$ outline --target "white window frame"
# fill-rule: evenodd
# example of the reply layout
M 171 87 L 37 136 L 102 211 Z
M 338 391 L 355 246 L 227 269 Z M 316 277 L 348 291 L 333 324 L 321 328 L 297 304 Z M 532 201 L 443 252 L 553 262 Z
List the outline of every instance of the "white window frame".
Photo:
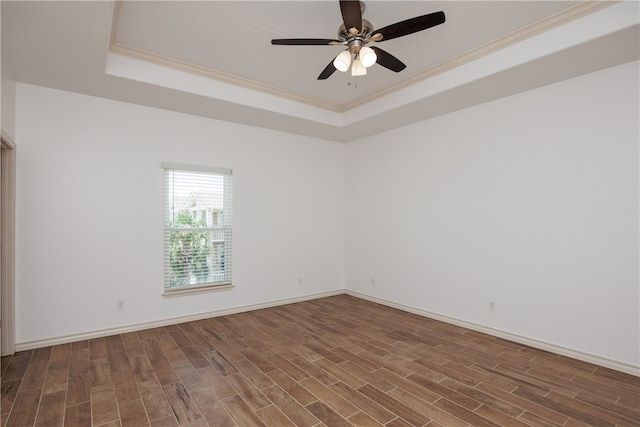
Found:
M 163 296 L 175 296 L 179 294 L 224 289 L 232 287 L 232 176 L 232 172 L 230 168 L 202 166 L 162 162 L 164 189 L 164 237 L 163 241 L 164 257 L 164 276 L 163 280 L 164 286 Z M 219 280 L 213 279 L 205 282 L 193 283 L 175 286 L 171 285 L 170 262 L 171 234 L 180 231 L 187 231 L 195 229 L 214 234 L 216 236 L 223 236 L 221 247 L 224 254 L 224 265 L 222 272 L 214 275 L 222 275 Z M 176 212 L 175 199 L 170 192 L 171 180 L 175 177 L 174 172 L 192 174 L 196 175 L 201 174 L 203 178 L 208 175 L 219 176 L 223 178 L 223 188 L 221 225 L 218 224 L 204 227 L 174 227 L 171 223 L 171 218 L 175 218 Z

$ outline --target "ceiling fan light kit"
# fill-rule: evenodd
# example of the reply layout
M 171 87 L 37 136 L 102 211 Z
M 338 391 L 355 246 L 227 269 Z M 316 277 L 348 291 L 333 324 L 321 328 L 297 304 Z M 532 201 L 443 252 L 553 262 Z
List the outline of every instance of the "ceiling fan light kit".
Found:
M 337 70 L 338 70 L 342 72 L 346 72 L 348 69 L 351 63 L 351 54 L 349 50 L 346 50 L 337 55 L 333 62 L 333 64 Z
M 359 56 L 360 61 L 364 67 L 370 67 L 375 64 L 377 60 L 377 56 L 374 50 L 367 46 L 365 46 L 360 49 Z
M 366 67 L 362 64 L 361 60 L 357 57 L 356 57 L 351 68 L 351 75 L 356 77 L 359 76 L 366 75 L 367 73 Z
M 366 46 L 369 42 L 380 42 L 422 31 L 441 24 L 445 22 L 445 16 L 442 11 L 416 17 L 395 23 L 376 30 L 370 22 L 361 18 L 365 8 L 364 3 L 357 0 L 339 0 L 343 22 L 338 31 L 338 39 L 316 39 L 308 38 L 286 39 L 272 39 L 271 44 L 276 45 L 340 45 L 348 47 L 336 56 L 333 61 L 328 64 L 318 77 L 318 80 L 323 80 L 328 78 L 337 70 L 345 72 L 351 67 L 351 76 L 357 76 L 366 75 L 366 68 L 370 67 L 376 63 L 394 72 L 399 72 L 406 68 L 405 64 L 389 53 L 379 48 Z
M 351 64 L 351 76 L 357 76 L 366 75 L 366 69 L 376 63 L 377 56 L 374 50 L 366 46 L 361 48 L 352 61 L 352 57 L 351 50 L 349 49 L 342 52 L 334 59 L 333 64 L 337 71 L 346 72 Z

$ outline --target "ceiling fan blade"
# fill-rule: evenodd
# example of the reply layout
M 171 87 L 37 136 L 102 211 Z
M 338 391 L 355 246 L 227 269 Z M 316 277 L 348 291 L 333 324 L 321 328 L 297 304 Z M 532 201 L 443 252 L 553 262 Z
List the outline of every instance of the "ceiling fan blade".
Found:
M 374 34 L 382 34 L 383 38 L 379 41 L 384 41 L 418 32 L 441 24 L 445 22 L 445 15 L 443 11 L 438 12 L 416 17 L 395 23 L 375 31 Z
M 318 77 L 317 79 L 320 80 L 324 80 L 331 76 L 336 70 L 336 68 L 333 64 L 333 59 L 325 68 Z
M 357 30 L 356 35 L 362 31 L 362 23 L 361 6 L 359 0 L 340 0 L 339 2 L 344 24 L 347 31 L 354 27 Z
M 375 52 L 377 56 L 376 62 L 380 65 L 390 70 L 395 72 L 399 72 L 406 68 L 406 65 L 394 56 L 387 52 L 379 48 L 375 47 L 371 47 Z
M 294 39 L 272 39 L 271 42 L 272 45 L 321 45 L 342 44 L 342 42 L 338 40 L 332 39 L 303 38 L 302 38 L 298 38 Z

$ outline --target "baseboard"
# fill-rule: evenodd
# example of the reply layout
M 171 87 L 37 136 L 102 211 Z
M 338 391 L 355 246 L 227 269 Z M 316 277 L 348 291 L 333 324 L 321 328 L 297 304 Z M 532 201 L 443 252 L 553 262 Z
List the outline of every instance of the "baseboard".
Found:
M 515 334 L 501 330 L 443 315 L 414 307 L 347 289 L 336 290 L 285 299 L 277 300 L 231 308 L 134 324 L 111 328 L 38 340 L 16 343 L 16 351 L 28 350 L 90 339 L 100 338 L 112 335 L 139 331 L 147 329 L 172 325 L 186 322 L 262 309 L 344 294 L 425 317 L 455 325 L 494 336 L 525 345 L 565 356 L 636 376 L 640 376 L 640 367 L 583 352 L 532 338 Z
M 410 306 L 346 289 L 345 293 L 349 295 L 376 303 L 436 320 L 484 333 L 518 343 L 572 358 L 636 376 L 640 376 L 640 366 L 636 366 L 622 362 L 594 355 L 577 350 L 565 347 L 539 340 L 474 323 L 420 309 Z
M 193 321 L 256 310 L 284 305 L 332 296 L 344 294 L 344 289 L 337 290 L 284 299 L 276 300 L 226 309 L 212 311 L 151 321 L 92 331 L 18 343 L 15 346 L 16 351 L 22 351 L 91 339 L 95 339 L 118 334 L 141 331 L 142 330 L 178 324 Z

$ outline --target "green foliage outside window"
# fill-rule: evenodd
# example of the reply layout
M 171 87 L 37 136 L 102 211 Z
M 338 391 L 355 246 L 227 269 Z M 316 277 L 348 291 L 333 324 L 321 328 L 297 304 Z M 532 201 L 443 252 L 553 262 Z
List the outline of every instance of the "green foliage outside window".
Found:
M 187 228 L 187 230 L 175 230 L 170 232 L 169 273 L 170 287 L 183 286 L 191 284 L 193 279 L 197 283 L 204 283 L 208 281 L 210 268 L 208 262 L 212 249 L 210 244 L 211 238 L 210 232 L 206 231 L 199 231 L 198 228 L 208 226 L 204 221 L 194 219 L 188 211 L 180 211 L 176 216 L 171 225 L 176 228 Z

